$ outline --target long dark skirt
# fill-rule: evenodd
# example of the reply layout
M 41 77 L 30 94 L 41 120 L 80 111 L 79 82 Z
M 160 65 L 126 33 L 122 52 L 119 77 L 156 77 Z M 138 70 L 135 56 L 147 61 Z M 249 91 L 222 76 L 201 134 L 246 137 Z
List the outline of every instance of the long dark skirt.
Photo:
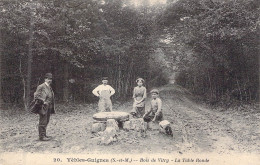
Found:
M 138 118 L 142 118 L 145 113 L 145 107 L 134 107 L 132 111 L 130 112 L 133 116 Z

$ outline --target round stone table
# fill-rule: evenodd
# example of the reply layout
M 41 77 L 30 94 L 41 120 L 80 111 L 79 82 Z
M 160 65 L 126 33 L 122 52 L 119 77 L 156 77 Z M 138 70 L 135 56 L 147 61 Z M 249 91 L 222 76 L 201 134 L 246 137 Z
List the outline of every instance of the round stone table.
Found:
M 93 115 L 93 119 L 97 121 L 105 122 L 106 121 L 109 119 L 116 119 L 114 120 L 119 121 L 121 122 L 129 120 L 129 113 L 125 112 L 113 111 L 111 112 L 100 112 Z

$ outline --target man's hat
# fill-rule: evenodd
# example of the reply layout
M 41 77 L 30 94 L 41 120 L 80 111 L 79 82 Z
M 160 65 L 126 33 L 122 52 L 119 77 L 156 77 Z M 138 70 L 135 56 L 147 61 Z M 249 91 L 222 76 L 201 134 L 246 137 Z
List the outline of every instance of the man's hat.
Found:
M 136 79 L 136 82 L 142 81 L 142 83 L 144 83 L 144 79 L 143 78 L 140 78 Z
M 46 78 L 52 79 L 53 77 L 51 73 L 46 73 L 45 75 L 45 79 Z
M 108 80 L 108 77 L 102 77 L 102 82 L 104 80 Z
M 158 89 L 154 89 L 153 90 L 152 89 L 150 93 L 152 94 L 153 93 L 159 94 L 159 90 Z

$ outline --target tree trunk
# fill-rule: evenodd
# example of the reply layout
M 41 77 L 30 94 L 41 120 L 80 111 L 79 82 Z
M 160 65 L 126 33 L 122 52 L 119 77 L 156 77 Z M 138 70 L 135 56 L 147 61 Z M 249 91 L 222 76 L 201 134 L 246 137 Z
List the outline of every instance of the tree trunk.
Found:
M 34 6 L 32 6 L 32 8 L 30 20 L 29 37 L 28 53 L 27 66 L 27 75 L 26 92 L 26 97 L 25 101 L 27 101 L 23 104 L 25 105 L 25 109 L 28 110 L 28 106 L 30 102 L 31 86 L 31 79 L 32 69 L 31 71 L 32 65 L 32 58 L 33 60 L 32 53 L 33 36 L 34 24 L 33 16 L 34 10 Z M 33 3 L 32 5 L 34 5 Z
M 133 80 L 132 79 L 133 75 L 132 77 L 133 73 L 133 67 L 134 61 L 133 63 L 133 58 L 131 58 L 131 61 L 129 66 L 128 69 L 126 80 L 126 82 L 125 86 L 126 84 L 125 89 L 125 96 L 127 96 L 130 94 L 128 92 L 132 91 L 132 89 L 129 90 L 129 88 L 132 88 L 132 82 Z
M 236 77 L 237 86 L 238 88 L 240 97 L 240 101 L 242 101 L 242 94 L 241 89 L 237 76 Z
M 63 96 L 63 101 L 68 102 L 69 98 L 69 80 L 68 82 L 69 78 L 69 63 L 67 62 L 65 62 L 64 69 L 64 81 Z
M 118 60 L 118 93 L 120 98 L 121 96 L 121 85 L 122 77 L 121 72 L 122 74 L 121 67 L 121 56 L 119 53 Z
M 209 85 L 210 93 L 210 99 L 212 99 L 213 93 L 211 80 L 210 75 L 209 69 L 207 72 Z
M 26 83 L 24 75 L 22 71 L 22 60 L 20 57 L 20 63 L 19 67 L 20 75 L 22 79 L 23 89 L 23 98 L 24 106 L 27 111 L 28 108 L 26 102 Z
M 3 103 L 2 92 L 2 65 L 3 67 L 2 62 L 3 48 L 2 33 L 0 29 L 0 67 L 1 65 L 0 70 L 0 108 L 1 108 Z

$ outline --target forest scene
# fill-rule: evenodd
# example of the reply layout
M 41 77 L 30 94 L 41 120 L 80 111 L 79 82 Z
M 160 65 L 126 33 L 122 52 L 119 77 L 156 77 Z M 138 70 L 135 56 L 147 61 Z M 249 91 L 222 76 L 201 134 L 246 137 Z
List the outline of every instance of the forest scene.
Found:
M 259 123 L 260 119 L 259 96 L 260 8 L 260 0 L 76 0 L 0 0 L 0 83 L 1 123 L 0 152 L 12 152 L 19 151 L 37 153 L 138 153 L 179 153 L 200 152 L 225 154 L 232 153 L 260 153 L 260 134 Z M 91 133 L 91 128 L 93 120 L 92 116 L 98 112 L 98 98 L 91 91 L 102 83 L 102 77 L 108 77 L 108 83 L 116 92 L 111 98 L 114 111 L 120 111 L 130 113 L 133 107 L 133 92 L 138 77 L 143 78 L 147 93 L 145 110 L 149 109 L 151 97 L 150 91 L 155 88 L 160 91 L 159 96 L 162 101 L 162 111 L 164 118 L 171 123 L 173 136 L 169 136 L 161 133 L 152 125 L 144 137 L 135 131 L 124 131 L 121 127 L 117 134 L 117 140 L 108 145 L 99 145 L 100 135 Z M 54 94 L 56 114 L 51 115 L 47 133 L 54 137 L 48 142 L 38 142 L 38 115 L 30 113 L 30 105 L 34 98 L 34 93 L 39 85 L 43 83 L 46 73 L 52 73 L 53 77 L 51 86 Z

